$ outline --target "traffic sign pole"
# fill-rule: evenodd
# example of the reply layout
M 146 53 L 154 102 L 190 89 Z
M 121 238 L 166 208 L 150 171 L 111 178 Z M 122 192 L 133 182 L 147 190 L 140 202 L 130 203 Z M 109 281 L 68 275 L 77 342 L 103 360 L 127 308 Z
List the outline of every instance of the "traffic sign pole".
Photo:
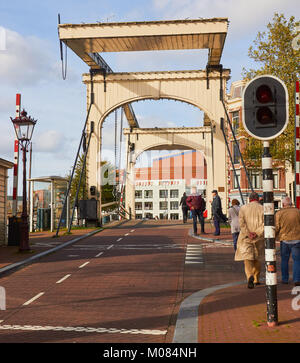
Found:
M 263 184 L 264 214 L 264 230 L 265 252 L 266 283 L 267 318 L 267 323 L 269 327 L 277 326 L 278 322 L 277 293 L 277 280 L 276 257 L 275 230 L 274 205 L 273 192 L 273 179 L 272 158 L 270 154 L 269 142 L 264 140 L 263 144 L 264 148 L 262 160 Z

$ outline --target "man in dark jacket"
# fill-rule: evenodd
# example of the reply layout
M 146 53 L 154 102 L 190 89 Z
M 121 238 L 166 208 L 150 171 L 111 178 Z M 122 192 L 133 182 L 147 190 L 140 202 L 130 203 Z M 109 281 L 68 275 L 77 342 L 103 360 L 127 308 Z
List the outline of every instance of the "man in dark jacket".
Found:
M 204 228 L 204 220 L 203 213 L 205 209 L 205 202 L 201 195 L 197 194 L 195 188 L 193 188 L 192 193 L 192 195 L 191 195 L 187 198 L 186 203 L 190 209 L 193 219 L 193 227 L 194 235 L 197 235 L 197 219 L 198 217 L 201 227 L 201 233 L 203 234 L 205 233 Z
M 212 191 L 213 196 L 212 207 L 212 212 L 215 230 L 214 234 L 215 236 L 220 235 L 220 222 L 226 222 L 226 218 L 223 213 L 222 210 L 221 200 L 216 189 Z
M 185 192 L 184 192 L 180 202 L 181 208 L 182 206 L 183 219 L 183 223 L 186 223 L 187 221 L 188 205 L 187 207 L 186 201 L 187 197 Z

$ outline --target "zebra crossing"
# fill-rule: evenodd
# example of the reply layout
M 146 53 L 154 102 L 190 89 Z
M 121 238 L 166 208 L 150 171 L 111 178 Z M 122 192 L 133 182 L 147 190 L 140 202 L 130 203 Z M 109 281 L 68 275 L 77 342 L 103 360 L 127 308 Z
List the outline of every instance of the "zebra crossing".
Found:
M 187 246 L 185 260 L 185 264 L 204 264 L 203 249 L 203 248 L 202 244 L 197 245 L 193 244 L 188 244 Z

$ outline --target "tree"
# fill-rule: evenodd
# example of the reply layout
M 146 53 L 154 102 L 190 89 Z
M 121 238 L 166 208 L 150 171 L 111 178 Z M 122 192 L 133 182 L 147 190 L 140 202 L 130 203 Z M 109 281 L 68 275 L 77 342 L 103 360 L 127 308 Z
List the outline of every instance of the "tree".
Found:
M 295 29 L 300 23 L 295 21 L 295 17 L 291 16 L 289 20 L 285 19 L 284 15 L 275 13 L 272 22 L 267 25 L 268 32 L 259 32 L 254 42 L 254 46 L 250 46 L 248 53 L 249 57 L 262 65 L 259 69 L 243 69 L 243 76 L 245 80 L 250 80 L 256 76 L 266 74 L 270 74 L 278 77 L 286 84 L 289 96 L 289 123 L 284 133 L 270 142 L 271 152 L 275 163 L 281 163 L 287 161 L 294 167 L 294 146 L 295 90 L 295 81 L 299 79 L 300 69 L 299 56 L 300 58 L 300 51 L 293 50 L 292 45 L 292 41 L 295 36 Z M 259 167 L 262 153 L 262 142 L 252 138 L 243 130 L 242 131 L 249 140 L 243 152 L 244 159 L 248 166 Z
M 76 196 L 77 190 L 79 184 L 81 171 L 83 166 L 84 157 L 84 153 L 80 154 L 76 165 L 72 182 L 70 192 L 70 199 L 72 206 L 73 204 Z M 82 175 L 80 188 L 79 191 L 78 196 L 78 200 L 80 200 L 87 199 L 88 193 L 86 179 L 86 167 Z M 68 179 L 70 180 L 70 175 L 68 175 Z
M 78 158 L 77 164 L 75 168 L 74 174 L 70 191 L 71 198 L 70 196 L 71 205 L 73 205 L 76 196 L 77 190 L 79 184 L 81 171 L 83 166 L 84 156 L 83 152 Z M 113 196 L 114 187 L 111 183 L 107 183 L 101 186 L 101 199 L 102 203 L 108 203 L 114 201 L 114 194 Z M 85 168 L 81 178 L 81 182 L 78 195 L 78 200 L 84 200 L 88 199 L 87 176 L 86 172 L 86 168 Z M 101 166 L 104 171 L 103 176 L 108 179 L 112 181 L 114 177 L 114 167 L 110 163 L 106 161 L 102 161 Z M 70 174 L 66 177 L 70 180 Z

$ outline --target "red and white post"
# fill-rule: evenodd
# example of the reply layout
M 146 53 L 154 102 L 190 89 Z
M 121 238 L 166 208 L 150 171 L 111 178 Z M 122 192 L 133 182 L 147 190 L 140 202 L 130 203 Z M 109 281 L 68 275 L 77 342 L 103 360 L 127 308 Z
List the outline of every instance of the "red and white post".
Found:
M 15 136 L 14 145 L 14 164 L 13 173 L 14 171 L 13 178 L 13 195 L 12 208 L 12 212 L 13 216 L 17 216 L 17 204 L 18 192 L 17 194 L 18 188 L 18 174 L 19 154 L 19 143 L 17 138 Z M 16 94 L 16 118 L 20 117 L 21 101 L 21 94 Z
M 295 84 L 295 205 L 299 210 L 300 208 L 300 131 L 299 110 L 299 81 L 296 81 Z

